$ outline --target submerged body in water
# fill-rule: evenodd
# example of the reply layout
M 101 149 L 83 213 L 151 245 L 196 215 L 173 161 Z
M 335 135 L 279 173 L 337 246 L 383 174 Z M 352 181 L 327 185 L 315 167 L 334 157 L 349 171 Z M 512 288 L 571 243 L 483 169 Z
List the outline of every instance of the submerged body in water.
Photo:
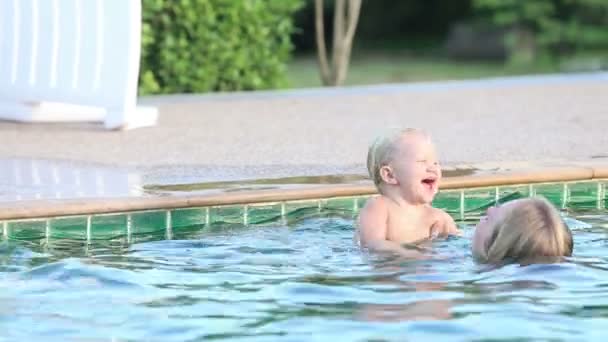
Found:
M 4 242 L 0 245 L 2 260 L 0 278 L 3 336 L 7 340 L 28 340 L 43 336 L 47 340 L 85 339 L 148 340 L 176 341 L 208 338 L 223 339 L 245 338 L 276 341 L 282 339 L 298 340 L 309 338 L 351 340 L 376 339 L 519 339 L 573 339 L 592 340 L 602 335 L 608 320 L 608 257 L 605 252 L 607 216 L 605 211 L 574 212 L 574 217 L 592 225 L 573 228 L 575 255 L 561 264 L 521 266 L 515 264 L 491 268 L 478 264 L 471 253 L 473 226 L 462 226 L 464 236 L 433 241 L 424 252 L 429 257 L 422 260 L 405 260 L 390 256 L 366 253 L 353 243 L 354 219 L 339 217 L 308 218 L 285 225 L 203 228 L 185 233 L 175 232 L 173 241 L 140 238 L 137 243 L 128 245 L 121 241 L 98 242 L 84 246 L 82 241 L 62 240 L 43 242 Z

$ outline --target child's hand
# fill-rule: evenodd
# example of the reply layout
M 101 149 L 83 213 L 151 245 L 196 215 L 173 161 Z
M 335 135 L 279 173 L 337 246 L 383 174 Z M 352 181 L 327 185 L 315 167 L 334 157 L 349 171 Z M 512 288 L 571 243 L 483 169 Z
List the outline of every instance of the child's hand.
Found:
M 437 237 L 444 237 L 450 235 L 461 235 L 461 231 L 457 227 L 453 219 L 445 212 L 441 212 L 436 221 L 432 225 L 430 229 L 430 239 L 433 239 Z

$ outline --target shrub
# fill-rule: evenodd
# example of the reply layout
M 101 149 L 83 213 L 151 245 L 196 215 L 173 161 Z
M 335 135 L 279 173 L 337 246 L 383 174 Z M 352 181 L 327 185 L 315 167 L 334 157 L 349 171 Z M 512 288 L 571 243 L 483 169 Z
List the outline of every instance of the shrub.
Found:
M 293 15 L 303 4 L 303 0 L 143 0 L 142 51 L 140 78 L 140 93 L 179 93 L 268 89 L 286 86 L 286 63 L 291 55 L 292 47 L 290 36 L 294 32 Z
M 513 54 L 517 55 L 518 49 L 529 50 L 533 48 L 554 56 L 585 50 L 602 49 L 608 48 L 608 31 L 605 27 L 608 23 L 608 1 L 603 0 L 472 0 L 475 8 L 490 18 L 495 24 L 514 29 L 507 39 L 507 44 Z

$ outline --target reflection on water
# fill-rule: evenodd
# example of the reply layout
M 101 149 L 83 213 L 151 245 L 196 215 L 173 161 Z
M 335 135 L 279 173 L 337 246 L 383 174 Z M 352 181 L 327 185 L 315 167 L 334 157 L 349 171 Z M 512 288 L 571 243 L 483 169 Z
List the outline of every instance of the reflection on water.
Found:
M 364 253 L 353 244 L 353 219 L 336 217 L 309 218 L 291 224 L 260 227 L 220 227 L 176 233 L 174 241 L 158 241 L 155 237 L 130 245 L 121 240 L 86 245 L 81 241 L 58 240 L 48 242 L 1 242 L 0 247 L 0 320 L 4 339 L 29 341 L 41 336 L 46 340 L 155 340 L 164 341 L 247 338 L 261 340 L 363 340 L 374 339 L 397 340 L 461 340 L 486 339 L 597 340 L 602 338 L 608 322 L 608 259 L 605 248 L 607 241 L 604 226 L 608 221 L 605 212 L 591 211 L 576 216 L 592 225 L 574 229 L 575 256 L 566 263 L 523 267 L 513 265 L 492 269 L 475 264 L 469 251 L 471 227 L 464 227 L 465 236 L 434 242 L 425 252 L 428 259 L 408 260 Z
M 141 177 L 137 174 L 120 169 L 99 166 L 87 164 L 45 160 L 17 159 L 0 159 L 0 201 L 76 198 L 138 196 L 142 193 Z
M 148 195 L 159 196 L 190 194 L 205 194 L 254 190 L 299 188 L 321 184 L 355 184 L 369 181 L 367 175 L 355 174 L 323 175 L 241 180 L 200 182 L 196 179 L 205 179 L 211 171 L 206 169 L 200 175 L 197 167 L 193 166 L 186 168 L 175 167 L 158 175 L 154 168 L 135 170 L 88 163 L 64 161 L 12 158 L 0 159 L 0 202 L 45 199 L 61 199 L 142 196 Z M 474 174 L 477 170 L 470 168 L 444 170 L 444 177 L 462 176 Z M 221 179 L 221 176 L 215 175 L 210 178 Z M 150 184 L 146 182 L 160 182 L 160 184 Z M 214 172 L 217 173 L 221 167 L 217 167 Z
M 246 180 L 236 181 L 205 182 L 199 183 L 171 184 L 167 185 L 151 184 L 144 186 L 145 190 L 150 193 L 181 192 L 193 192 L 211 190 L 237 191 L 257 189 L 268 189 L 285 188 L 289 186 L 299 185 L 300 186 L 322 184 L 349 184 L 365 182 L 369 182 L 368 176 L 359 174 L 342 174 L 338 175 L 329 175 L 303 176 L 276 178 Z M 474 174 L 477 169 L 469 168 L 458 168 L 443 171 L 443 176 L 448 177 L 465 176 Z

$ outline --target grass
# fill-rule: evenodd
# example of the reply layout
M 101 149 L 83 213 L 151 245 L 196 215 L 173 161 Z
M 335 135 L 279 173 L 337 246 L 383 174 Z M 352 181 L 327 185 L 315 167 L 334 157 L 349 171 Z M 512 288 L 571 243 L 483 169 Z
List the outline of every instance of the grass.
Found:
M 497 62 L 458 62 L 440 58 L 415 56 L 396 53 L 367 53 L 362 55 L 354 56 L 351 62 L 347 79 L 345 85 L 358 85 L 445 80 L 470 79 L 516 75 L 551 73 L 558 72 L 562 69 L 557 63 L 538 63 L 530 65 L 515 66 Z M 288 67 L 288 76 L 291 88 L 304 88 L 321 86 L 316 57 L 316 55 L 296 57 Z

